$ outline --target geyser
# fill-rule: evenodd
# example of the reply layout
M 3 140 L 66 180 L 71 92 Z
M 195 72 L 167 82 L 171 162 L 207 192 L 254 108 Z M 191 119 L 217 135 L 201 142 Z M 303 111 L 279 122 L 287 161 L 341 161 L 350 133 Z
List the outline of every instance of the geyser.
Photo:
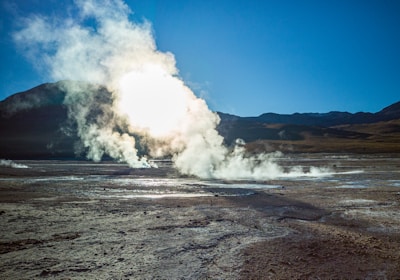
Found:
M 151 27 L 148 22 L 136 23 L 129 20 L 130 8 L 121 0 L 75 0 L 78 16 L 61 19 L 36 15 L 26 19 L 24 28 L 14 34 L 14 39 L 17 44 L 24 47 L 26 54 L 35 64 L 47 69 L 49 77 L 54 80 L 73 80 L 90 82 L 91 86 L 100 85 L 112 93 L 111 100 L 104 102 L 92 94 L 93 90 L 85 83 L 71 85 L 65 82 L 66 95 L 65 103 L 69 109 L 69 115 L 77 124 L 78 132 L 83 144 L 88 150 L 88 158 L 99 161 L 105 153 L 116 159 L 127 163 L 132 167 L 151 167 L 146 157 L 139 157 L 135 145 L 133 134 L 140 135 L 145 141 L 150 158 L 171 155 L 175 166 L 181 173 L 207 178 L 244 179 L 269 179 L 289 174 L 274 161 L 274 154 L 260 154 L 247 157 L 242 143 L 238 143 L 233 150 L 223 146 L 223 139 L 216 130 L 219 120 L 218 115 L 210 111 L 205 101 L 197 97 L 178 75 L 174 56 L 168 52 L 161 52 L 157 50 Z M 93 117 L 93 110 L 101 112 Z

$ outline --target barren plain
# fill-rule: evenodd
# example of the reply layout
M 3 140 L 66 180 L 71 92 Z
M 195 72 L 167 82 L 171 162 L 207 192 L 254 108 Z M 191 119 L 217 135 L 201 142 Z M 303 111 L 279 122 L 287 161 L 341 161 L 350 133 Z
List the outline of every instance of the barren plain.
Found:
M 316 154 L 283 155 L 278 161 L 283 166 L 301 166 L 306 170 L 311 166 L 328 167 L 333 173 L 320 177 L 303 176 L 265 181 L 237 181 L 203 180 L 179 175 L 168 162 L 159 162 L 159 169 L 132 169 L 123 164 L 110 162 L 96 163 L 81 161 L 18 161 L 24 168 L 0 167 L 0 279 L 316 279 L 400 279 L 400 156 L 396 154 L 356 155 Z

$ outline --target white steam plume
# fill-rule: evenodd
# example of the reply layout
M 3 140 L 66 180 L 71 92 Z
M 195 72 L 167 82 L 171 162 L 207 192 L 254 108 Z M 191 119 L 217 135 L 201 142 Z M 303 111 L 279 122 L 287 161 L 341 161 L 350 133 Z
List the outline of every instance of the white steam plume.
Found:
M 4 159 L 0 159 L 0 166 L 14 168 L 30 168 L 26 165 L 17 163 L 11 160 Z
M 248 179 L 268 179 L 285 175 L 284 169 L 274 162 L 273 156 L 268 154 L 246 157 L 243 145 L 239 143 L 232 152 L 223 145 L 223 138 L 218 134 L 216 127 L 220 121 L 218 116 L 209 110 L 204 100 L 197 98 L 178 76 L 174 56 L 170 53 L 157 51 L 150 24 L 146 22 L 139 24 L 129 21 L 130 8 L 121 0 L 75 0 L 79 13 L 78 18 L 54 19 L 37 16 L 27 19 L 25 28 L 14 34 L 15 41 L 26 48 L 27 53 L 37 65 L 43 62 L 52 79 L 59 80 L 65 79 L 89 82 L 76 84 L 64 83 L 67 94 L 65 102 L 69 109 L 69 113 L 76 121 L 79 135 L 84 145 L 88 150 L 88 158 L 99 161 L 105 153 L 116 159 L 126 162 L 132 167 L 150 167 L 146 157 L 139 157 L 132 134 L 141 135 L 148 147 L 149 155 L 155 157 L 171 155 L 175 165 L 182 173 L 207 178 Z M 103 103 L 105 96 L 93 93 L 106 90 L 112 93 L 111 99 Z M 96 23 L 92 26 L 86 26 L 82 23 L 89 19 Z

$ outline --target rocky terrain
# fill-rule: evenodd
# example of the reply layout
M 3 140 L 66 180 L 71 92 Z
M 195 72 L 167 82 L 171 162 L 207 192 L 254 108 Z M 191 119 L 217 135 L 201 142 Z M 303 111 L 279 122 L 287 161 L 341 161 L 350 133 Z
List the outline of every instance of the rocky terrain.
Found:
M 327 154 L 299 154 L 280 158 L 280 165 L 325 166 L 335 171 L 327 177 L 280 178 L 272 181 L 252 182 L 203 181 L 199 179 L 179 176 L 167 163 L 156 169 L 131 169 L 122 164 L 67 161 L 20 161 L 0 166 L 0 279 L 247 279 L 396 279 L 400 274 L 400 187 L 400 159 L 398 155 L 351 156 Z

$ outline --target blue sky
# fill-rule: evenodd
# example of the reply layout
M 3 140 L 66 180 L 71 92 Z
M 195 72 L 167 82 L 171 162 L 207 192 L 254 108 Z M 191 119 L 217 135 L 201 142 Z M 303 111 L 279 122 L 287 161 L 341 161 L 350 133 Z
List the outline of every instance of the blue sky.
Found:
M 400 100 L 400 1 L 368 1 L 342 0 L 326 1 L 298 1 L 172 0 L 125 0 L 134 13 L 130 19 L 141 22 L 145 19 L 152 23 L 157 46 L 162 51 L 172 52 L 175 56 L 180 75 L 198 96 L 205 98 L 211 109 L 243 116 L 254 116 L 267 112 L 282 113 L 344 111 L 355 112 L 362 111 L 375 112 Z M 51 80 L 27 61 L 22 50 L 13 43 L 11 34 L 20 28 L 20 18 L 36 14 L 61 16 L 72 11 L 73 1 L 43 0 L 0 0 L 0 31 L 1 38 L 0 99 Z

